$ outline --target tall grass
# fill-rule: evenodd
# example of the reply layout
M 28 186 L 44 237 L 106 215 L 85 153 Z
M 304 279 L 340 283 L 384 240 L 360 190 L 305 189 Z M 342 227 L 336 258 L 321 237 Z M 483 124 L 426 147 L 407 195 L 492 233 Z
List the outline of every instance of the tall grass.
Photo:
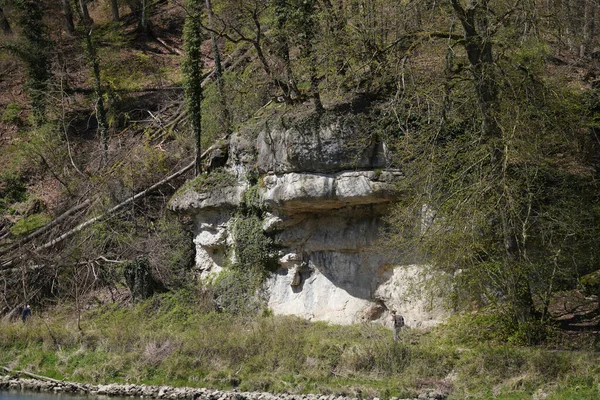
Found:
M 0 325 L 0 364 L 56 378 L 93 383 L 141 383 L 199 387 L 204 386 L 222 389 L 236 387 L 241 390 L 336 393 L 365 397 L 413 396 L 426 388 L 452 392 L 450 398 L 531 398 L 542 395 L 557 399 L 576 398 L 579 393 L 592 398 L 599 398 L 600 372 L 596 354 L 583 352 L 553 352 L 540 348 L 522 348 L 489 340 L 456 340 L 456 332 L 463 329 L 460 323 L 445 326 L 430 332 L 406 330 L 400 342 L 394 342 L 390 331 L 378 325 L 337 326 L 324 323 L 311 323 L 298 318 L 266 316 L 259 317 L 235 316 L 216 312 L 197 299 L 202 297 L 188 291 L 160 295 L 130 307 L 107 305 L 84 313 L 79 332 L 74 314 L 63 306 L 63 311 L 36 317 L 27 323 L 4 323 Z

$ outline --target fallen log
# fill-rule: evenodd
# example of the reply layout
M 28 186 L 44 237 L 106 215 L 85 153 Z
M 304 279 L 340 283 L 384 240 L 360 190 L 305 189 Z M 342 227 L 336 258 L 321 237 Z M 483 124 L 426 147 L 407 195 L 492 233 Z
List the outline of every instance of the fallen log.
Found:
M 7 367 L 2 366 L 2 369 L 6 372 L 10 374 L 17 375 L 21 375 L 29 377 L 38 380 L 50 382 L 57 384 L 66 384 L 71 385 L 84 392 L 87 392 L 86 388 L 78 384 L 70 382 L 67 382 L 40 375 L 34 374 L 30 372 L 22 370 L 13 370 Z
M 6 248 L 0 250 L 0 256 L 4 255 L 17 248 L 27 243 L 36 237 L 46 232 L 56 225 L 64 220 L 69 216 L 74 213 L 80 210 L 93 202 L 96 199 L 88 199 L 83 202 L 73 207 L 62 214 L 47 224 L 41 227 L 16 243 L 14 243 Z

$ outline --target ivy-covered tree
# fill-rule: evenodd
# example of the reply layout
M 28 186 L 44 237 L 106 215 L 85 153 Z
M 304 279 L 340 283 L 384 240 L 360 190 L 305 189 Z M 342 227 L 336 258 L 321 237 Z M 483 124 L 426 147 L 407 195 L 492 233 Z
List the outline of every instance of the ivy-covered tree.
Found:
M 202 4 L 201 0 L 187 0 L 185 4 L 186 16 L 184 31 L 184 43 L 185 57 L 182 63 L 182 69 L 184 77 L 184 87 L 185 95 L 188 111 L 188 116 L 194 137 L 196 157 L 195 168 L 196 176 L 202 172 L 201 155 L 201 114 L 202 92 L 202 70 L 203 66 L 201 48 L 203 38 L 201 20 L 201 10 Z
M 88 61 L 91 67 L 94 86 L 95 108 L 98 125 L 98 134 L 101 144 L 103 165 L 107 166 L 108 160 L 108 126 L 106 114 L 106 109 L 104 103 L 104 91 L 101 78 L 100 64 L 92 34 L 92 28 L 87 24 L 84 28 L 84 46 Z
M 209 25 L 211 29 L 210 33 L 213 52 L 214 66 L 214 74 L 219 96 L 219 100 L 221 107 L 221 119 L 224 127 L 224 131 L 228 136 L 231 132 L 231 125 L 229 109 L 227 103 L 224 85 L 223 69 L 221 59 L 221 54 L 218 43 L 217 36 L 214 30 L 215 24 L 211 0 L 205 0 L 205 4 L 208 17 Z
M 19 13 L 19 17 L 18 22 L 22 32 L 23 42 L 10 48 L 26 63 L 28 79 L 26 86 L 32 106 L 33 118 L 36 125 L 40 125 L 44 123 L 46 118 L 46 94 L 52 75 L 50 69 L 50 42 L 47 38 L 46 28 L 43 21 L 44 11 L 40 2 L 35 0 L 15 0 L 15 6 Z

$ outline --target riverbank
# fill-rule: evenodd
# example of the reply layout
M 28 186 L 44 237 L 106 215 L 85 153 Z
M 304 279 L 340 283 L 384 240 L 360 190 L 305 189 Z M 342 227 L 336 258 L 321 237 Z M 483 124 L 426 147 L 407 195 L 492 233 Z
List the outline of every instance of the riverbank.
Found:
M 465 399 L 508 399 L 587 400 L 600 397 L 600 370 L 595 334 L 570 337 L 540 346 L 520 346 L 501 336 L 502 331 L 494 329 L 494 320 L 483 315 L 460 315 L 444 325 L 432 330 L 405 329 L 399 342 L 394 341 L 390 330 L 377 325 L 365 324 L 346 326 L 310 322 L 293 317 L 230 315 L 205 309 L 191 293 L 166 293 L 132 305 L 107 305 L 84 311 L 78 321 L 76 312 L 63 306 L 51 313 L 36 315 L 26 324 L 19 322 L 0 322 L 0 366 L 6 366 L 9 370 L 0 369 L 3 387 L 24 390 L 168 399 L 233 400 L 322 400 L 446 398 L 450 400 Z M 34 383 L 35 375 L 55 381 Z M 72 386 L 63 382 L 87 382 Z M 35 372 L 27 376 L 23 371 Z
M 114 397 L 135 397 L 149 399 L 174 400 L 360 400 L 359 398 L 333 395 L 304 394 L 300 395 L 283 393 L 275 394 L 264 392 L 243 392 L 236 390 L 214 390 L 202 388 L 125 384 L 114 384 L 100 385 L 82 384 L 64 381 L 51 381 L 38 379 L 22 378 L 8 375 L 0 377 L 0 390 L 11 390 L 56 393 L 65 393 L 79 395 L 104 395 Z M 442 400 L 447 398 L 447 394 L 439 391 L 432 390 L 421 393 L 415 400 L 424 400 L 431 399 Z M 394 397 L 389 400 L 414 400 L 412 399 L 401 399 Z

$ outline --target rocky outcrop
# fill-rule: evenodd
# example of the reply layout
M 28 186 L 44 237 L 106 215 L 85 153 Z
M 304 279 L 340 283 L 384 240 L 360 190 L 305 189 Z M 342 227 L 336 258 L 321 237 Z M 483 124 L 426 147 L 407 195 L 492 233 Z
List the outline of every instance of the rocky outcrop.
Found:
M 263 222 L 263 230 L 270 235 L 278 252 L 276 256 L 279 267 L 266 282 L 268 305 L 275 313 L 296 315 L 313 320 L 323 320 L 345 324 L 366 321 L 388 322 L 389 311 L 393 308 L 404 315 L 407 325 L 413 327 L 435 325 L 446 316 L 436 299 L 419 297 L 412 288 L 422 268 L 414 266 L 409 254 L 386 254 L 379 249 L 378 241 L 391 205 L 403 195 L 396 189 L 403 176 L 401 169 L 392 168 L 386 144 L 350 118 L 339 116 L 272 126 L 266 124 L 262 128 L 233 135 L 230 144 L 227 171 L 236 177 L 236 183 L 223 187 L 182 192 L 171 201 L 171 209 L 194 214 L 196 228 L 196 263 L 203 276 L 219 272 L 230 257 L 236 209 L 251 181 L 266 212 Z

